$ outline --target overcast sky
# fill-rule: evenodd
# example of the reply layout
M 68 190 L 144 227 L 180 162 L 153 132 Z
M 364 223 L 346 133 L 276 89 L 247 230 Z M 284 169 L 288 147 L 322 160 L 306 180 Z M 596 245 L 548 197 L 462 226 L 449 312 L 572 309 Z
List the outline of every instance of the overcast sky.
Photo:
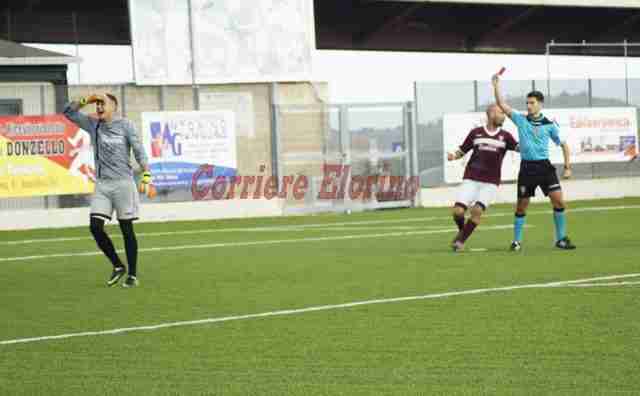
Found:
M 414 81 L 455 81 L 478 80 L 488 84 L 491 75 L 504 65 L 507 69 L 504 78 L 517 80 L 532 79 L 544 80 L 547 74 L 546 56 L 532 55 L 452 54 L 439 53 L 348 51 L 316 50 L 313 59 L 313 80 L 329 82 L 331 102 L 391 102 L 412 100 L 414 95 Z M 69 82 L 73 84 L 116 83 L 133 82 L 131 46 L 93 46 L 83 45 L 78 48 L 78 55 L 84 60 L 79 66 L 71 65 L 69 72 Z M 563 57 L 551 56 L 550 71 L 553 79 L 605 78 L 623 79 L 625 74 L 624 58 Z M 72 45 L 31 45 L 76 56 L 76 47 Z M 640 78 L 640 59 L 630 59 L 628 64 L 629 77 Z

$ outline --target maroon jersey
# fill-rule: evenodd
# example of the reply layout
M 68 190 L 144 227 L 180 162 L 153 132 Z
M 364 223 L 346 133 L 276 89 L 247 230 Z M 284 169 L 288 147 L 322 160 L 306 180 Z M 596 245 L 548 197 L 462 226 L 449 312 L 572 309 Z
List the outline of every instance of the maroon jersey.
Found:
M 469 150 L 474 150 L 467 164 L 463 178 L 488 183 L 499 185 L 501 180 L 501 171 L 503 160 L 507 150 L 516 150 L 518 145 L 514 137 L 508 132 L 501 129 L 492 134 L 484 127 L 479 127 L 470 132 L 464 142 L 460 147 L 460 151 L 466 154 Z

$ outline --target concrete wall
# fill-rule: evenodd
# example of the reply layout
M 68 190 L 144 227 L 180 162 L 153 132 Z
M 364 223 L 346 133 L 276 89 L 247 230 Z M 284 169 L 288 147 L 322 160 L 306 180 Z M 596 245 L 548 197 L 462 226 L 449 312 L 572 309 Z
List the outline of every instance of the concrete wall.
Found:
M 249 175 L 262 174 L 268 176 L 273 175 L 272 150 L 272 121 L 273 117 L 272 98 L 276 98 L 276 103 L 297 104 L 319 104 L 326 100 L 328 95 L 328 87 L 326 83 L 303 83 L 296 82 L 272 85 L 267 83 L 247 84 L 205 85 L 194 88 L 190 86 L 137 86 L 132 84 L 124 85 L 81 85 L 68 87 L 69 98 L 76 99 L 94 93 L 109 92 L 118 98 L 122 114 L 133 121 L 140 132 L 142 127 L 142 113 L 157 111 L 196 111 L 199 96 L 211 93 L 239 93 L 251 96 L 253 106 L 250 115 L 243 115 L 245 124 L 253 124 L 252 133 L 238 133 L 237 139 L 238 169 L 240 174 Z M 0 98 L 23 100 L 24 115 L 55 114 L 55 93 L 52 84 L 22 83 L 0 84 Z M 0 198 L 0 212 L 10 210 L 85 206 L 89 203 L 86 196 L 75 195 L 9 199 Z M 312 120 L 288 123 L 284 144 L 289 144 L 289 141 L 310 144 L 316 149 L 321 149 L 321 139 L 325 125 L 323 118 L 314 115 Z M 177 201 L 190 199 L 190 193 L 186 192 L 169 196 L 158 197 L 157 201 Z M 317 173 L 317 166 L 312 169 L 302 168 L 296 170 L 307 174 Z M 94 111 L 93 106 L 87 106 L 86 112 Z M 261 172 L 261 166 L 266 167 Z
M 238 168 L 240 174 L 256 174 L 262 164 L 266 167 L 265 174 L 272 175 L 271 162 L 271 124 L 272 120 L 271 97 L 271 84 L 250 84 L 202 85 L 196 90 L 190 86 L 177 86 L 155 87 L 128 85 L 123 86 L 115 85 L 111 86 L 97 85 L 69 86 L 69 98 L 76 98 L 98 92 L 110 92 L 119 99 L 123 116 L 131 119 L 140 130 L 142 126 L 142 113 L 156 111 L 196 111 L 196 99 L 200 94 L 213 93 L 249 93 L 253 101 L 253 119 L 254 131 L 253 135 L 239 134 L 237 141 L 238 153 Z M 276 85 L 275 96 L 280 103 L 311 104 L 321 103 L 322 96 L 327 97 L 327 83 L 285 83 Z M 323 125 L 316 123 L 310 127 L 306 126 L 305 131 L 315 128 L 313 134 L 318 136 Z
M 0 99 L 18 99 L 22 100 L 24 115 L 38 115 L 55 113 L 55 96 L 53 84 L 49 83 L 0 83 Z
M 286 213 L 294 213 L 285 201 L 278 199 L 266 200 L 256 200 L 210 201 L 156 204 L 142 205 L 141 222 L 159 222 L 185 220 L 210 220 L 215 219 L 282 216 Z M 89 208 L 72 208 L 74 209 L 24 210 L 0 211 L 0 230 L 73 227 L 88 225 Z M 582 180 L 566 181 L 563 184 L 566 196 L 569 201 L 640 196 L 640 178 L 621 178 L 617 179 Z M 419 203 L 425 207 L 448 207 L 455 201 L 458 190 L 457 186 L 444 188 L 422 189 Z M 497 203 L 515 203 L 515 184 L 501 186 Z M 539 196 L 532 201 L 537 202 L 546 202 L 546 198 Z
M 149 204 L 143 205 L 141 211 L 142 222 L 161 222 L 183 220 L 206 220 L 232 218 L 263 217 L 282 216 L 282 204 L 279 199 L 272 200 L 215 201 L 185 202 L 181 203 Z M 18 230 L 44 228 L 58 228 L 87 226 L 89 221 L 89 208 L 68 208 L 66 209 L 0 211 L 0 231 L 7 230 Z

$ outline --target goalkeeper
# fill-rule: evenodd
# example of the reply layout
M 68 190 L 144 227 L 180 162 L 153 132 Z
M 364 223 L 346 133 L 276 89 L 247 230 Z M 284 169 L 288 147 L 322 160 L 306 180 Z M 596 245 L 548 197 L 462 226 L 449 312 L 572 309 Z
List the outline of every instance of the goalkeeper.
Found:
M 123 236 L 128 266 L 128 275 L 122 287 L 133 287 L 138 285 L 137 274 L 137 265 L 138 245 L 132 222 L 138 219 L 139 211 L 139 196 L 134 180 L 130 157 L 131 150 L 144 171 L 139 188 L 153 198 L 154 190 L 152 185 L 147 156 L 131 121 L 115 115 L 118 106 L 117 97 L 110 94 L 92 95 L 70 103 L 65 107 L 64 114 L 69 120 L 90 134 L 94 153 L 96 176 L 96 188 L 91 202 L 90 221 L 90 230 L 98 246 L 110 261 L 113 266 L 112 274 L 107 282 L 108 287 L 115 285 L 127 272 L 115 249 L 111 240 L 104 230 L 105 221 L 110 220 L 115 210 Z M 95 103 L 97 119 L 91 118 L 79 111 L 82 107 Z

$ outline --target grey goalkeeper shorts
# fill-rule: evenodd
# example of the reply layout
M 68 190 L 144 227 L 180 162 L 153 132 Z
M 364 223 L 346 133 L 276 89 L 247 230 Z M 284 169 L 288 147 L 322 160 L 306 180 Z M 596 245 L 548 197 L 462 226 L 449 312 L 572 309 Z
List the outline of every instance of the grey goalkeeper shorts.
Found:
M 91 203 L 91 217 L 98 217 L 111 220 L 114 210 L 118 220 L 137 220 L 139 215 L 140 200 L 137 188 L 133 179 L 124 179 L 122 180 L 98 180 L 96 184 L 95 191 Z

